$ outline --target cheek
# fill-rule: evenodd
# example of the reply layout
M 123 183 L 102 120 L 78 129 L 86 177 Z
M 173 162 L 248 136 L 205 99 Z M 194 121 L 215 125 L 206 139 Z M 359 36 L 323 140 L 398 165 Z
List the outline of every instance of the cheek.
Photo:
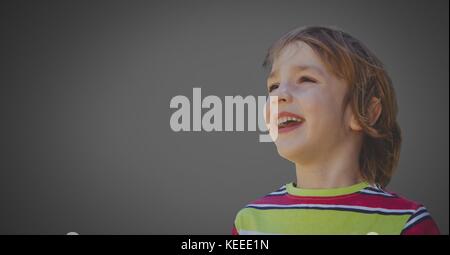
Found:
M 332 128 L 339 123 L 340 115 L 340 106 L 335 99 L 331 94 L 315 92 L 317 93 L 311 93 L 311 95 L 304 98 L 302 103 L 305 117 L 310 126 L 313 130 L 328 129 Z
M 313 120 L 320 119 L 320 115 L 321 116 L 325 113 L 326 113 L 325 109 L 328 108 L 329 101 L 327 99 L 326 95 L 324 95 L 318 91 L 312 91 L 308 93 L 303 95 L 299 99 L 300 104 L 306 119 L 308 120 L 309 119 Z

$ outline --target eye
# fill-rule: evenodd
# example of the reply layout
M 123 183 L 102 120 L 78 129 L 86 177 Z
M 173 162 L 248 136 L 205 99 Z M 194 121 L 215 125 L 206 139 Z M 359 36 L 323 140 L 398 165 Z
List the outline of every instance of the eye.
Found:
M 279 85 L 280 84 L 276 83 L 269 86 L 269 92 L 271 92 L 279 87 Z
M 298 81 L 299 83 L 306 82 L 310 82 L 314 83 L 318 82 L 314 79 L 307 76 L 301 76 Z

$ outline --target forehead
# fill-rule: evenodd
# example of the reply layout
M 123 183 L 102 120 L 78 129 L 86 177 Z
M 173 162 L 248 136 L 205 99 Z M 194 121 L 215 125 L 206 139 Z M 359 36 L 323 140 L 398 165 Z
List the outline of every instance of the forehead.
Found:
M 271 72 L 269 78 L 280 74 L 280 72 L 287 71 L 302 69 L 312 69 L 313 71 L 320 72 L 318 73 L 326 76 L 327 70 L 320 58 L 309 45 L 301 41 L 297 41 L 287 45 L 275 56 Z

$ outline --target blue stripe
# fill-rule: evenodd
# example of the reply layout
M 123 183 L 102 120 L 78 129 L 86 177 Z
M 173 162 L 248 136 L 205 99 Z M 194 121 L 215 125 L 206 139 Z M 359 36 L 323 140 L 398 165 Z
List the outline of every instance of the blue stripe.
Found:
M 284 196 L 288 193 L 286 191 L 285 193 L 275 194 L 269 194 L 264 197 L 278 196 Z
M 402 234 L 411 228 L 415 226 L 423 221 L 427 219 L 431 219 L 431 216 L 429 215 L 426 216 L 418 220 L 406 228 L 405 228 L 401 231 L 401 235 Z
M 368 190 L 381 193 L 385 193 L 385 194 L 387 193 L 379 189 L 371 187 L 367 187 L 363 189 Z
M 370 214 L 391 215 L 411 215 L 411 213 L 409 212 L 392 212 L 374 211 L 370 211 L 361 209 L 349 208 L 340 208 L 338 207 L 334 208 L 314 207 L 307 207 L 297 206 L 281 208 L 279 207 L 265 207 L 249 206 L 245 206 L 248 208 L 252 208 L 260 210 L 265 210 L 276 209 L 280 210 L 291 209 L 304 209 L 323 210 L 342 211 L 357 212 L 366 214 Z
M 362 191 L 361 191 L 357 192 L 357 193 L 365 195 L 369 195 L 370 197 L 370 195 L 375 196 L 389 198 L 399 198 L 395 195 L 390 194 L 386 194 L 377 192 L 379 194 L 370 193 L 366 193 Z
M 425 213 L 429 213 L 428 212 L 425 207 L 421 207 L 420 210 L 417 211 L 413 214 L 411 216 L 407 221 L 407 223 L 413 220 L 417 217 Z
M 286 189 L 286 187 L 284 186 L 275 191 L 276 192 L 281 191 Z
M 384 194 L 388 196 L 397 197 L 399 197 L 395 194 L 392 194 L 388 192 L 386 192 L 383 190 L 370 187 L 367 187 L 361 190 L 366 190 L 379 193 L 380 194 Z

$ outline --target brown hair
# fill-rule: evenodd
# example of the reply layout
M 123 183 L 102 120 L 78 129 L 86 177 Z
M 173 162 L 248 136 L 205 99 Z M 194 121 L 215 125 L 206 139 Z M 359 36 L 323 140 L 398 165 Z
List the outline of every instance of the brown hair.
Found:
M 336 76 L 345 80 L 349 84 L 349 89 L 344 99 L 344 108 L 350 103 L 357 120 L 363 129 L 363 142 L 359 158 L 361 173 L 365 180 L 373 184 L 377 184 L 383 187 L 387 186 L 399 161 L 401 142 L 401 131 L 396 119 L 398 109 L 394 90 L 392 82 L 380 60 L 360 41 L 348 34 L 338 29 L 314 26 L 298 28 L 287 33 L 274 43 L 269 49 L 263 64 L 264 67 L 270 67 L 282 49 L 292 42 L 301 41 L 309 45 L 322 60 L 329 70 Z M 368 117 L 368 107 L 373 96 L 378 98 L 382 108 L 380 116 L 374 124 L 370 125 Z

